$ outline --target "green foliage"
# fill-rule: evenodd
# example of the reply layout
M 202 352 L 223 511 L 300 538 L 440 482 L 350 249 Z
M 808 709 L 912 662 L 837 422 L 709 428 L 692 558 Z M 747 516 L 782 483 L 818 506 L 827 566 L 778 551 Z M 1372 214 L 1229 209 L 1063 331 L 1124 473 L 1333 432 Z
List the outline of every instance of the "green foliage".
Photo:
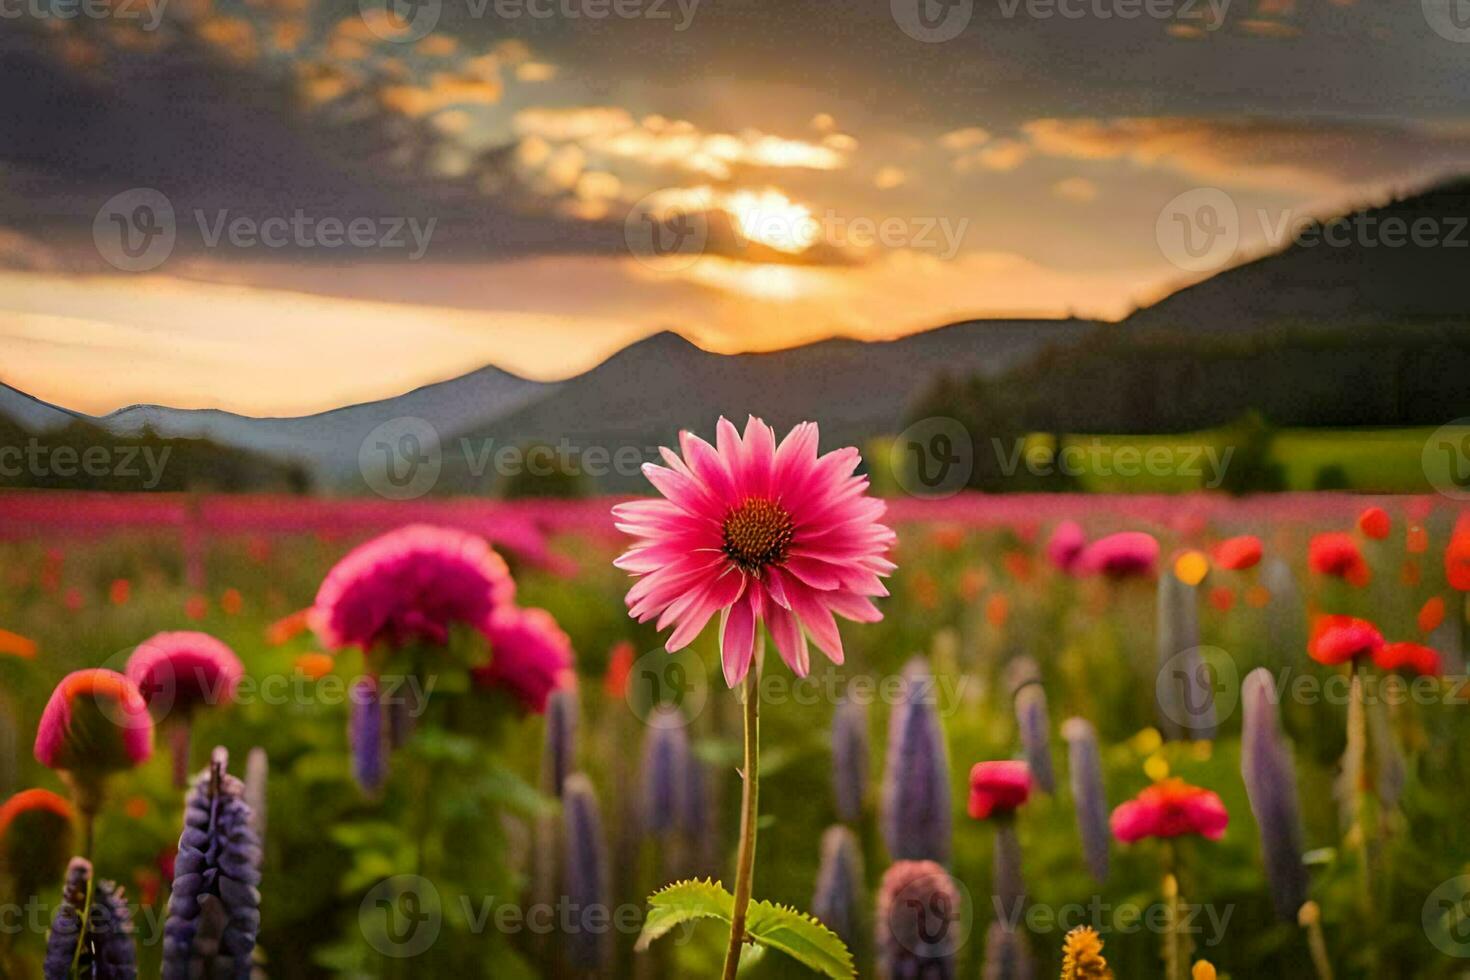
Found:
M 789 907 L 764 901 L 751 901 L 747 914 L 746 933 L 748 941 L 782 952 L 819 974 L 838 980 L 856 976 L 852 956 L 840 939 L 816 919 Z M 732 920 L 734 897 L 717 882 L 692 880 L 677 882 L 658 891 L 649 898 L 650 911 L 636 946 L 639 951 L 647 950 L 651 943 L 683 923 L 712 918 L 729 924 Z M 742 955 L 742 969 L 754 964 L 757 960 Z

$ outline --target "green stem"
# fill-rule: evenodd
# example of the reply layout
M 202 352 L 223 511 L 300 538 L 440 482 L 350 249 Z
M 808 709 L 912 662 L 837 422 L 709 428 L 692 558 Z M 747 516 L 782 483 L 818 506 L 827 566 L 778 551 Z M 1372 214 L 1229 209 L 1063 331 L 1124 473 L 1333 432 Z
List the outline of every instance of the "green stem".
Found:
M 753 659 L 744 683 L 744 759 L 740 835 L 730 933 L 723 970 L 723 980 L 735 980 L 745 935 L 745 922 L 753 884 L 753 872 L 757 834 L 759 759 L 759 679 L 763 650 L 763 637 L 758 631 Z
M 1356 843 L 1360 861 L 1360 900 L 1364 914 L 1371 917 L 1372 907 L 1371 850 L 1366 815 L 1368 802 L 1366 790 L 1367 776 L 1367 740 L 1366 667 L 1355 660 L 1352 669 L 1348 723 L 1347 745 L 1350 756 L 1347 768 L 1353 784 L 1349 787 L 1353 822 L 1350 831 Z

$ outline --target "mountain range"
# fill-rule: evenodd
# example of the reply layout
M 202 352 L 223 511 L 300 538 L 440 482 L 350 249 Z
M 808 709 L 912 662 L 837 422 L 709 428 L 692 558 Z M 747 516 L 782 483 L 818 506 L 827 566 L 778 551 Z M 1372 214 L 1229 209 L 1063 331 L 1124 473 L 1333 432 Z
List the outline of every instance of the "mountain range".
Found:
M 0 416 L 36 433 L 81 421 L 123 438 L 149 431 L 167 438 L 199 438 L 304 466 L 318 484 L 350 493 L 364 489 L 357 462 L 365 440 L 379 425 L 410 417 L 432 425 L 445 449 L 441 490 L 485 490 L 485 453 L 539 442 L 570 450 L 635 448 L 644 458 L 695 419 L 711 424 L 721 414 L 740 420 L 753 407 L 780 429 L 806 417 L 822 420 L 826 444 L 857 444 L 900 429 L 906 413 L 938 377 L 998 376 L 1101 330 L 1254 335 L 1283 326 L 1392 325 L 1426 321 L 1470 325 L 1470 303 L 1461 279 L 1470 244 L 1470 181 L 1458 181 L 1339 219 L 1337 236 L 1303 234 L 1283 249 L 1192 284 L 1114 325 L 1076 319 L 980 320 L 959 323 L 885 342 L 833 339 L 775 352 L 725 355 L 705 351 L 671 330 L 647 337 L 579 376 L 557 383 L 533 382 L 491 367 L 387 399 L 300 418 L 251 418 L 215 410 L 184 410 L 143 404 L 94 418 L 47 404 L 0 384 Z M 1391 244 L 1383 233 L 1389 217 L 1434 228 L 1433 236 Z M 599 482 L 604 490 L 635 482 L 637 471 Z

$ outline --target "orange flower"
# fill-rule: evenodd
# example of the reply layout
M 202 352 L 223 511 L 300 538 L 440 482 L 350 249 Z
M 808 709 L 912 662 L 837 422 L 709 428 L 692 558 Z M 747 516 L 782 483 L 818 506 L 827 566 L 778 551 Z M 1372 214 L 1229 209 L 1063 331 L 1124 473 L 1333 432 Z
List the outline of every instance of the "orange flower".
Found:
M 308 607 L 297 611 L 270 624 L 266 630 L 266 641 L 273 646 L 279 646 L 288 642 L 309 628 L 309 619 L 312 609 Z
M 0 654 L 10 655 L 23 659 L 34 659 L 38 649 L 35 641 L 16 633 L 2 629 L 0 629 Z
M 996 592 L 988 598 L 985 609 L 986 620 L 991 626 L 999 629 L 1004 627 L 1008 621 L 1010 613 L 1010 603 L 1008 597 L 1003 593 Z
M 967 602 L 975 601 L 988 585 L 988 575 L 984 568 L 971 567 L 963 570 L 960 577 L 958 591 L 960 597 Z
M 1460 591 L 1470 591 L 1470 512 L 1461 515 L 1457 522 L 1445 554 L 1445 566 L 1448 583 L 1453 588 Z
M 1442 597 L 1438 596 L 1433 596 L 1424 603 L 1418 614 L 1417 620 L 1419 631 L 1426 634 L 1433 632 L 1441 625 L 1445 617 L 1446 605 Z
M 315 681 L 332 672 L 334 665 L 334 660 L 331 656 L 318 652 L 303 653 L 294 659 L 294 666 L 296 671 Z
M 1267 587 L 1257 584 L 1248 589 L 1245 594 L 1245 601 L 1251 608 L 1258 609 L 1264 608 L 1271 603 L 1271 593 Z
M 1422 526 L 1412 525 L 1406 529 L 1406 551 L 1411 554 L 1419 554 L 1425 552 L 1428 547 L 1428 534 Z
M 1244 570 L 1254 566 L 1260 562 L 1263 551 L 1260 539 L 1253 535 L 1243 535 L 1224 540 L 1217 545 L 1215 551 L 1215 562 L 1219 567 L 1230 570 Z
M 205 596 L 196 594 L 189 597 L 185 604 L 185 614 L 189 619 L 197 621 L 203 619 L 208 611 L 208 600 Z
M 1320 574 L 1341 578 L 1353 585 L 1360 587 L 1367 584 L 1371 576 L 1371 572 L 1356 542 L 1351 535 L 1341 532 L 1328 532 L 1315 535 L 1309 542 L 1309 565 L 1312 570 Z
M 140 820 L 146 817 L 149 811 L 149 802 L 145 797 L 136 795 L 128 798 L 124 804 L 124 813 L 133 820 Z
M 60 819 L 63 826 L 74 818 L 73 808 L 65 799 L 51 791 L 37 788 L 24 790 L 15 794 L 0 805 L 0 838 L 4 837 L 11 826 L 26 815 L 43 812 Z
M 221 610 L 227 615 L 237 615 L 243 609 L 243 596 L 237 588 L 228 588 L 222 594 L 220 600 Z
M 1234 591 L 1228 587 L 1221 587 L 1213 588 L 1209 594 L 1209 601 L 1215 609 L 1222 613 L 1228 613 L 1234 605 L 1235 597 Z
M 1010 550 L 1003 555 L 1003 563 L 1009 575 L 1018 582 L 1029 582 L 1034 576 L 1034 564 L 1029 554 L 1020 551 Z
M 634 648 L 631 642 L 624 640 L 615 644 L 610 651 L 608 664 L 603 681 L 604 692 L 611 699 L 622 699 L 625 695 L 634 659 Z
M 131 582 L 125 578 L 118 578 L 113 581 L 109 588 L 109 601 L 116 606 L 123 606 L 129 601 L 131 594 Z
M 942 525 L 933 529 L 930 536 L 932 542 L 939 549 L 945 551 L 957 551 L 963 546 L 965 538 L 965 530 L 962 526 L 952 525 Z
M 1361 513 L 1358 519 L 1358 528 L 1366 537 L 1376 540 L 1382 540 L 1387 538 L 1391 531 L 1391 519 L 1383 508 L 1374 506 L 1366 509 Z

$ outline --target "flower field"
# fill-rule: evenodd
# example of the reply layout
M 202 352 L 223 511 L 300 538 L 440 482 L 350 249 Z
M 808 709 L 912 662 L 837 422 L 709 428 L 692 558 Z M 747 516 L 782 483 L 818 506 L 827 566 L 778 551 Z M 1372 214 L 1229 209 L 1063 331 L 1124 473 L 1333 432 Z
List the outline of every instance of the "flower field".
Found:
M 742 976 L 1040 977 L 1452 977 L 1470 965 L 1470 695 L 1464 665 L 1470 519 L 1448 498 L 965 496 L 873 502 L 847 459 L 810 461 L 748 428 L 742 442 L 687 446 L 639 500 L 385 502 L 294 498 L 17 494 L 0 496 L 0 800 L 1 974 L 8 977 L 702 977 L 719 975 L 733 944 Z

